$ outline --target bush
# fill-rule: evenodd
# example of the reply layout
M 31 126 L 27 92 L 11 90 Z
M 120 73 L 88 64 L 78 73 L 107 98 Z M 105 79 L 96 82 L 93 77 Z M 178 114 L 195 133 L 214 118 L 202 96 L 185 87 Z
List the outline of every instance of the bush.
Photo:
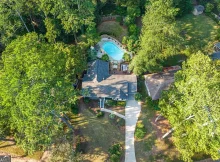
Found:
M 136 126 L 135 137 L 139 139 L 141 139 L 145 137 L 146 132 L 144 124 L 142 122 L 138 122 Z
M 125 120 L 121 118 L 118 118 L 117 120 L 117 124 L 120 126 L 125 126 Z
M 110 156 L 110 161 L 113 162 L 119 162 L 120 160 L 120 156 L 115 154 L 111 155 Z
M 105 61 L 109 61 L 109 56 L 107 54 L 103 54 L 105 55 L 102 55 L 101 60 Z
M 131 61 L 131 57 L 130 54 L 126 53 L 124 53 L 123 57 L 124 61 L 129 62 Z
M 103 112 L 99 110 L 97 110 L 97 112 L 96 117 L 99 118 L 104 116 L 104 112 Z
M 156 110 L 160 110 L 159 105 L 158 106 L 159 102 L 158 100 L 153 100 L 149 97 L 146 98 L 146 103 L 149 108 Z
M 109 117 L 110 119 L 114 119 L 115 118 L 115 114 L 110 114 Z
M 106 105 L 109 106 L 113 107 L 117 105 L 117 101 L 111 100 L 106 100 Z
M 124 101 L 117 101 L 117 106 L 125 107 L 126 106 L 126 102 Z
M 116 162 L 120 161 L 120 159 L 122 152 L 122 146 L 121 148 L 120 144 L 115 144 L 111 146 L 108 151 L 110 155 L 110 159 L 112 162 Z
M 87 97 L 85 97 L 84 100 L 85 103 L 89 103 L 90 101 L 91 100 Z
M 73 114 L 78 114 L 79 113 L 79 109 L 77 104 L 73 104 L 72 106 L 71 104 L 71 110 Z
M 136 101 L 140 101 L 142 98 L 142 96 L 138 91 L 135 95 L 135 99 Z
M 120 25 L 123 25 L 123 18 L 120 16 L 119 15 L 116 19 L 116 21 L 120 23 Z
M 207 3 L 206 6 L 205 12 L 209 13 L 212 12 L 213 8 L 214 10 L 214 5 L 211 3 Z

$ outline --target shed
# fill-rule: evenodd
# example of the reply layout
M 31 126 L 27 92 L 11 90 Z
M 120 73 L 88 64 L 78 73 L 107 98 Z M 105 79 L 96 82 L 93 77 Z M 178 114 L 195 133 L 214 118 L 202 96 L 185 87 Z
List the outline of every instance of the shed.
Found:
M 205 8 L 203 7 L 205 6 L 200 5 L 196 5 L 194 8 L 193 13 L 194 15 L 198 15 L 202 14 Z

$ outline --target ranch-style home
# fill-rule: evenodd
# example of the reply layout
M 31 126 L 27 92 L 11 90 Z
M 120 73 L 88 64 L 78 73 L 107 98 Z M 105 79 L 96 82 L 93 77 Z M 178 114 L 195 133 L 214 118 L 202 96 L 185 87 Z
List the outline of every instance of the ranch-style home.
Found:
M 88 91 L 88 94 L 85 96 L 94 99 L 105 99 L 105 98 L 109 99 L 118 100 L 122 100 L 124 101 L 128 99 L 129 95 L 129 94 L 133 94 L 137 92 L 137 79 L 135 75 L 130 75 L 110 74 L 109 63 L 109 62 L 104 61 L 100 60 L 96 60 L 90 63 L 88 68 L 87 73 L 84 77 L 82 83 L 82 91 Z

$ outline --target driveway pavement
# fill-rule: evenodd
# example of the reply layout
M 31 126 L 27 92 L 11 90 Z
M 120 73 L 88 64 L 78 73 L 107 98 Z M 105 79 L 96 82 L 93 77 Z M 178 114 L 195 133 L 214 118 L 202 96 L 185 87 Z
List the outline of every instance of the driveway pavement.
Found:
M 135 152 L 134 141 L 134 134 L 137 121 L 140 114 L 141 108 L 141 104 L 136 101 L 135 101 L 133 96 L 131 96 L 127 101 L 125 110 L 126 126 L 126 131 L 125 148 L 125 162 L 136 162 Z

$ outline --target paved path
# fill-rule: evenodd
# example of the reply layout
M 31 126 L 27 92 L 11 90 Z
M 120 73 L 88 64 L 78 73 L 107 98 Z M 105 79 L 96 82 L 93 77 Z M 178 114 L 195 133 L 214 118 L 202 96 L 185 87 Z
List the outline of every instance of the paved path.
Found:
M 128 100 L 127 101 L 125 110 L 126 124 L 126 132 L 125 147 L 126 151 L 125 152 L 125 162 L 136 162 L 135 152 L 134 141 L 134 134 L 136 125 L 141 109 L 141 104 L 134 100 L 134 97 L 132 97 Z
M 121 118 L 125 119 L 125 116 L 118 113 L 114 111 L 108 109 L 102 108 L 99 110 L 113 114 L 120 117 Z

